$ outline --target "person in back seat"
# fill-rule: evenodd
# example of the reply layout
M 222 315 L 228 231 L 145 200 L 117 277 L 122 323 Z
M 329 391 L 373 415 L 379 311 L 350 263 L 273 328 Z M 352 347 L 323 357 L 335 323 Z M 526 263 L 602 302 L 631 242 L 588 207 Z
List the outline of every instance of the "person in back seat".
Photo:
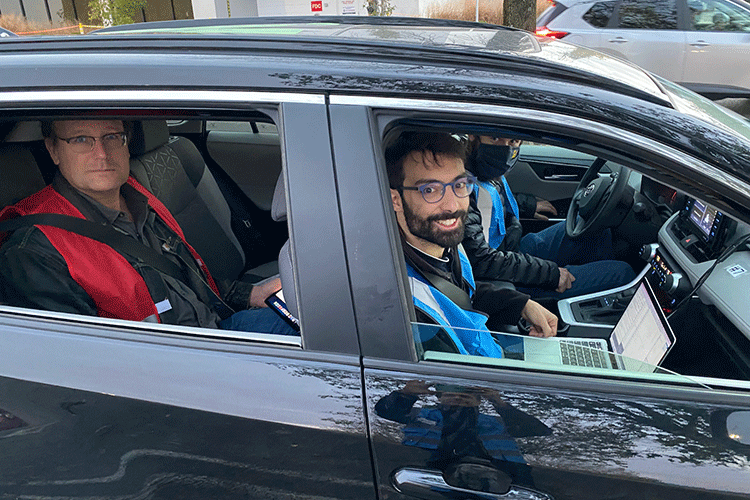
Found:
M 252 287 L 235 284 L 227 290 L 219 290 L 203 261 L 185 239 L 182 231 L 172 215 L 156 197 L 134 179 L 129 173 L 128 129 L 121 120 L 73 120 L 42 123 L 42 129 L 47 149 L 58 170 L 53 183 L 35 194 L 0 212 L 0 221 L 31 214 L 63 214 L 108 226 L 142 244 L 151 253 L 161 255 L 151 260 L 132 256 L 111 239 L 105 243 L 56 226 L 38 225 L 14 231 L 0 248 L 0 276 L 5 284 L 5 299 L 11 305 L 139 321 L 155 321 L 172 324 L 286 334 L 297 333 L 264 304 L 264 300 L 281 287 L 279 278 L 274 278 Z

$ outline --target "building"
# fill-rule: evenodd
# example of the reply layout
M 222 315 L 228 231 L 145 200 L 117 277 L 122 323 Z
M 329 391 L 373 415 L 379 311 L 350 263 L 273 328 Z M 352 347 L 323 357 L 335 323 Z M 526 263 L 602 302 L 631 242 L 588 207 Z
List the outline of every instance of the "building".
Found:
M 367 15 L 366 0 L 148 0 L 147 5 L 138 12 L 134 18 L 135 22 L 187 19 L 270 16 L 347 15 Z M 29 21 L 58 23 L 67 20 L 88 23 L 88 4 L 90 0 L 0 0 L 0 15 L 14 15 L 27 18 Z M 393 15 L 417 17 L 420 13 L 420 3 L 429 3 L 429 0 L 390 0 L 390 5 L 394 7 Z

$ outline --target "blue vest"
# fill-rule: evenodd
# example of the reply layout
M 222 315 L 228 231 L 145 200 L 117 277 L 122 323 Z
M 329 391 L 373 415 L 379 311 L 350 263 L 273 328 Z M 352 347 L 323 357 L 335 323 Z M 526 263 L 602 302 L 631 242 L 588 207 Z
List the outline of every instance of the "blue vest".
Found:
M 485 230 L 485 236 L 489 245 L 493 248 L 498 248 L 502 242 L 506 233 L 505 218 L 506 210 L 509 210 L 519 219 L 519 210 L 517 202 L 505 178 L 501 176 L 501 181 L 504 187 L 504 197 L 499 193 L 496 186 L 490 182 L 478 181 L 474 188 L 477 201 L 482 217 L 482 223 Z M 491 198 L 492 212 L 490 216 L 482 210 L 482 203 L 480 203 L 480 196 L 488 196 Z
M 462 354 L 500 358 L 504 356 L 501 347 L 495 342 L 486 325 L 487 317 L 481 313 L 462 309 L 440 291 L 434 287 L 407 262 L 406 266 L 415 307 L 421 310 L 437 323 L 442 326 L 454 342 Z M 459 253 L 463 278 L 470 286 L 472 297 L 475 285 L 470 264 L 466 256 L 460 250 Z

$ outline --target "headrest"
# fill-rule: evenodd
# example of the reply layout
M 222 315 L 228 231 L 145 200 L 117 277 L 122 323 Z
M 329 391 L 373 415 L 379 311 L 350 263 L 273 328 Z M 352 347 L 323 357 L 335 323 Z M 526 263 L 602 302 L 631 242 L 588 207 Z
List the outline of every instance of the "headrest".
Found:
M 0 177 L 3 181 L 0 185 L 0 208 L 13 204 L 45 187 L 45 182 L 31 152 L 20 144 L 5 144 L 0 146 Z
M 39 141 L 43 139 L 41 128 L 41 123 L 38 121 L 22 121 L 17 123 L 5 139 L 5 142 L 28 142 Z
M 287 211 L 283 170 L 279 176 L 276 184 L 273 196 L 271 210 L 271 216 L 273 220 L 279 222 L 287 220 Z
M 730 22 L 730 18 L 726 13 L 722 12 L 718 12 L 714 15 L 712 20 L 714 24 L 722 23 L 723 24 L 729 24 Z
M 154 150 L 166 144 L 169 140 L 169 130 L 165 120 L 147 120 L 143 121 L 137 121 L 133 122 L 133 130 L 129 148 L 132 156 L 139 156 Z

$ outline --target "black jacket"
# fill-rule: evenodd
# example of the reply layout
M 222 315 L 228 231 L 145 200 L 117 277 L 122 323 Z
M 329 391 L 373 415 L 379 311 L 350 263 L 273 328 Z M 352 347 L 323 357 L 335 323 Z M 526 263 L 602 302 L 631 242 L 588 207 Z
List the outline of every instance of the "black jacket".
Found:
M 494 282 L 475 281 L 475 287 L 474 294 L 471 300 L 473 309 L 489 316 L 493 324 L 514 325 L 521 319 L 522 312 L 530 296 L 513 289 L 499 286 Z M 409 245 L 401 235 L 404 252 L 406 260 L 411 266 L 425 277 L 430 274 L 438 276 L 462 289 L 466 294 L 470 294 L 470 286 L 463 280 L 460 260 L 457 256 L 458 249 L 454 247 L 447 254 L 449 262 L 443 265 L 438 265 L 436 260 L 421 253 Z M 430 323 L 434 322 L 429 316 L 417 310 L 417 322 Z
M 558 265 L 554 262 L 518 252 L 522 231 L 520 221 L 511 213 L 506 213 L 506 235 L 498 249 L 493 249 L 484 238 L 481 214 L 477 206 L 476 196 L 472 194 L 470 198 L 470 205 L 465 227 L 464 238 L 462 242 L 463 247 L 471 263 L 475 279 L 479 281 L 508 281 L 520 286 L 535 287 L 550 289 L 556 289 L 558 285 L 560 276 Z M 503 195 L 503 190 L 498 191 Z
M 137 222 L 131 221 L 116 211 L 103 206 L 74 189 L 59 173 L 53 182 L 54 188 L 74 205 L 88 220 L 109 225 L 125 233 L 173 261 L 182 271 L 182 276 L 169 276 L 157 271 L 133 258 L 126 258 L 144 280 L 149 290 L 169 298 L 172 309 L 160 315 L 163 323 L 218 328 L 219 310 L 226 315 L 224 307 L 200 280 L 200 272 L 187 248 L 179 242 L 179 238 L 153 211 L 148 205 L 146 197 L 127 184 L 122 189 L 129 208 Z M 97 310 L 93 299 L 72 277 L 64 258 L 36 226 L 14 232 L 0 247 L 0 283 L 3 291 L 2 302 L 16 306 L 96 316 Z M 249 290 L 239 298 L 240 292 L 232 290 L 232 294 L 226 293 L 224 299 L 232 304 L 233 295 L 238 295 L 240 305 L 248 303 Z M 161 243 L 172 240 L 174 253 L 162 252 Z

